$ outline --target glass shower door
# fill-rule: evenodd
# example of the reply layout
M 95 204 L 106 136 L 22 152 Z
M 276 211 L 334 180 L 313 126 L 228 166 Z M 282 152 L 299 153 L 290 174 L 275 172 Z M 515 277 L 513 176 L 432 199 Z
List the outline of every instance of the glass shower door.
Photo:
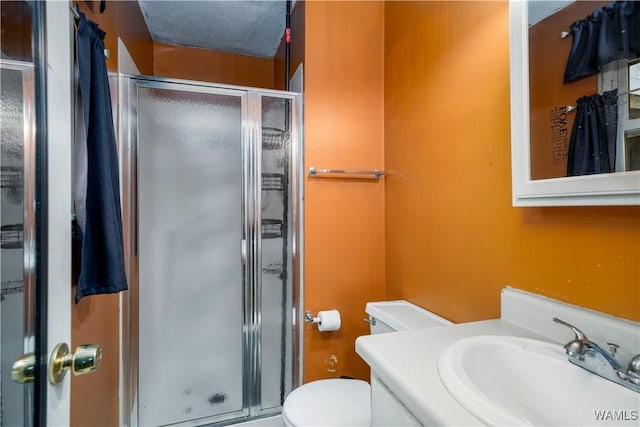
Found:
M 123 299 L 123 360 L 125 425 L 215 425 L 278 414 L 285 397 L 300 380 L 299 354 L 301 329 L 295 319 L 300 303 L 300 208 L 301 98 L 291 93 L 144 77 L 124 79 L 122 95 L 126 110 L 120 115 L 123 162 L 123 212 L 130 287 L 129 298 Z
M 139 288 L 138 425 L 164 425 L 183 421 L 209 418 L 213 421 L 241 415 L 244 407 L 243 373 L 246 357 L 243 329 L 245 324 L 243 251 L 242 244 L 245 233 L 243 195 L 242 94 L 222 89 L 196 93 L 168 84 L 156 85 L 142 82 L 137 84 L 137 124 L 138 266 Z

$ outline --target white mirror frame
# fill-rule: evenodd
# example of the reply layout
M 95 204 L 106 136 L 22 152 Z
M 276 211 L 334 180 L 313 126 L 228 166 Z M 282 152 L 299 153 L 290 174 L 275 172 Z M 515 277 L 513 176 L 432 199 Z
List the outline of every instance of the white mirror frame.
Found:
M 547 179 L 531 180 L 530 151 L 529 86 L 528 24 L 527 13 L 527 0 L 510 0 L 510 41 L 511 125 L 512 175 L 512 185 L 513 207 L 532 206 L 640 205 L 640 171 Z

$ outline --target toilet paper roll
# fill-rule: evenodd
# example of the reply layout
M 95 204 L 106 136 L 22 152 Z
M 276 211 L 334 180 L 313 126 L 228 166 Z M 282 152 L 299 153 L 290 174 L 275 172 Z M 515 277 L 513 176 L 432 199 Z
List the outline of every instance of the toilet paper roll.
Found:
M 318 314 L 319 321 L 318 326 L 319 331 L 323 332 L 328 331 L 338 331 L 341 326 L 341 321 L 340 314 L 338 310 L 328 310 L 326 311 L 319 311 Z

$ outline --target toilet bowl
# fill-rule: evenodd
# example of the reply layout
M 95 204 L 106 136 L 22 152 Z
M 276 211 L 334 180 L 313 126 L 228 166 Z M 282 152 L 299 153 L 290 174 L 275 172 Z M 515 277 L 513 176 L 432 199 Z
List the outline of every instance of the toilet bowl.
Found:
M 282 409 L 282 415 L 285 426 L 290 427 L 332 427 L 349 427 L 371 426 L 370 386 L 366 381 L 349 379 L 326 379 L 309 382 L 297 388 L 287 396 Z M 396 301 L 373 302 L 367 303 L 365 310 L 369 316 L 370 330 L 372 334 L 411 330 L 439 326 L 451 325 L 451 322 L 406 301 L 400 300 Z
M 312 426 L 337 426 L 366 427 L 370 426 L 370 386 L 366 381 L 349 379 L 324 379 L 310 382 L 298 388 L 290 393 L 284 403 L 282 414 L 285 427 Z

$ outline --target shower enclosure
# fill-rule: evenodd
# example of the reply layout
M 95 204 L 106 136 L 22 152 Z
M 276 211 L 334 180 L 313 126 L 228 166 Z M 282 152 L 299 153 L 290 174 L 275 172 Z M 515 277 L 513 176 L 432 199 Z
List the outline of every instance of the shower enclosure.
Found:
M 130 425 L 191 425 L 220 424 L 279 413 L 286 395 L 300 379 L 298 307 L 300 296 L 301 142 L 301 97 L 294 93 L 141 77 L 120 77 L 120 143 L 125 244 L 130 290 L 123 303 L 123 423 Z

